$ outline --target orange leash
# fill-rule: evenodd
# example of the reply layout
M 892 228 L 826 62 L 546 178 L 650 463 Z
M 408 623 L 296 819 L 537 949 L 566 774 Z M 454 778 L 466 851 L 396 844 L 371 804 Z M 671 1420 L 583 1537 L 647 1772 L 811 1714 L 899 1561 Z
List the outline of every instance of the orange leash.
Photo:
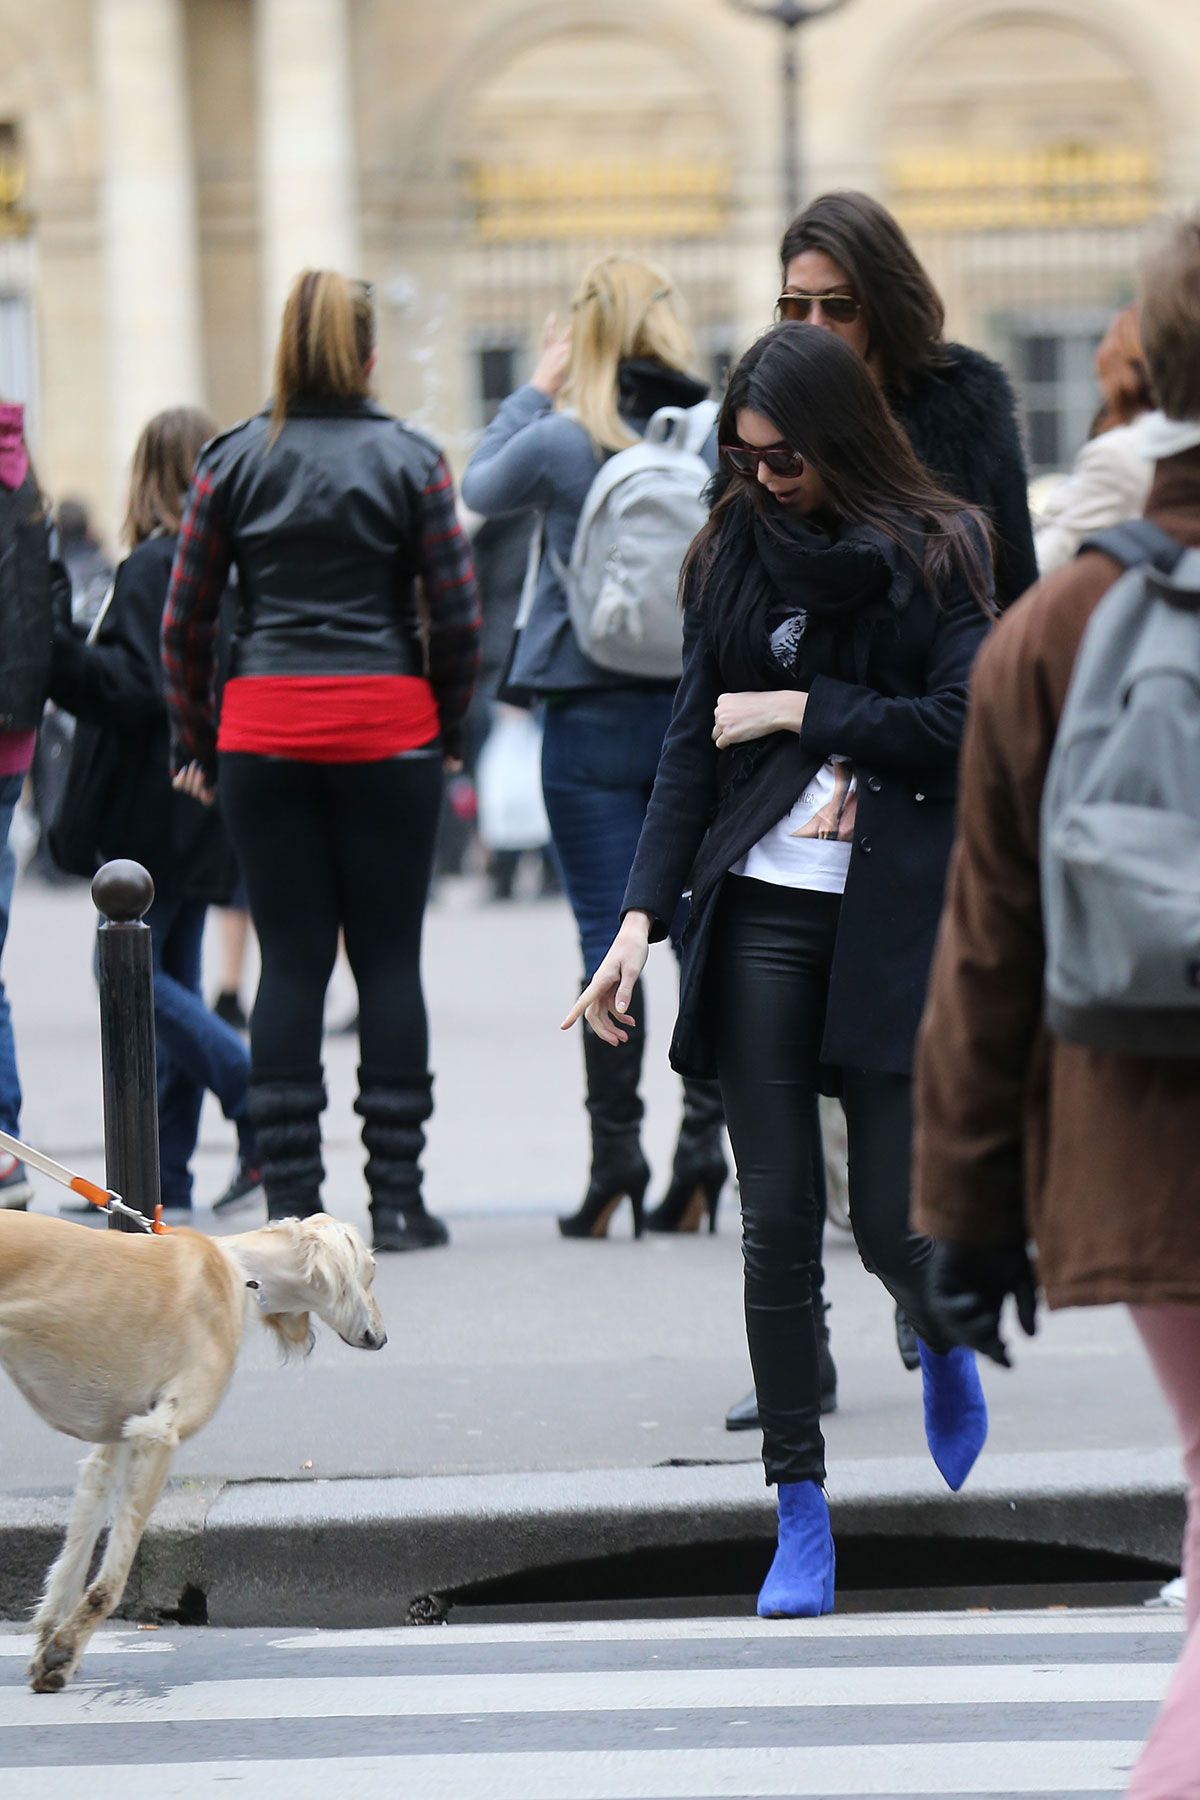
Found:
M 0 1148 L 96 1206 L 101 1211 L 109 1215 L 116 1214 L 135 1220 L 143 1230 L 159 1235 L 169 1232 L 172 1228 L 163 1222 L 161 1201 L 156 1204 L 153 1220 L 147 1220 L 142 1213 L 127 1205 L 119 1194 L 78 1174 L 5 1132 L 0 1131 Z

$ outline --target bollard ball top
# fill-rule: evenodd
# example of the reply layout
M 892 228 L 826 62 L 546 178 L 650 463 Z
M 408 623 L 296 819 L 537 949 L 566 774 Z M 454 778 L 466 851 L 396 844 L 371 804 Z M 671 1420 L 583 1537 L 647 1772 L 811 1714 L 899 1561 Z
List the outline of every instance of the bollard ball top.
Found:
M 142 919 L 153 901 L 155 893 L 152 877 L 142 865 L 129 859 L 117 859 L 104 864 L 94 877 L 90 892 L 98 911 L 107 919 L 116 923 L 131 923 Z

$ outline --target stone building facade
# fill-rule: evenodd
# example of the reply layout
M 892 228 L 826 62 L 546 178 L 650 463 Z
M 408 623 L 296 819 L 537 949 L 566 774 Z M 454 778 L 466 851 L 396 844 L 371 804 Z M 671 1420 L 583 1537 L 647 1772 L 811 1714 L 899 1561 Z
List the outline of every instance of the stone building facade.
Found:
M 780 31 L 721 0 L 59 0 L 0 0 L 0 392 L 27 398 L 43 479 L 53 493 L 81 492 L 111 524 L 136 430 L 161 405 L 203 399 L 223 422 L 255 409 L 266 392 L 275 321 L 290 277 L 301 265 L 331 263 L 375 282 L 381 314 L 380 397 L 428 426 L 460 457 L 499 396 L 526 371 L 545 312 L 565 306 L 582 263 L 603 248 L 632 248 L 666 266 L 690 301 L 699 363 L 718 371 L 771 317 L 782 223 Z M 1200 13 L 1190 0 L 853 0 L 801 33 L 801 138 L 804 190 L 859 185 L 883 197 L 904 218 L 947 298 L 952 331 L 1001 355 L 1022 389 L 1033 466 L 1061 465 L 1084 432 L 1093 401 L 1089 359 L 1104 318 L 1131 293 L 1138 253 L 1154 215 L 1200 196 Z

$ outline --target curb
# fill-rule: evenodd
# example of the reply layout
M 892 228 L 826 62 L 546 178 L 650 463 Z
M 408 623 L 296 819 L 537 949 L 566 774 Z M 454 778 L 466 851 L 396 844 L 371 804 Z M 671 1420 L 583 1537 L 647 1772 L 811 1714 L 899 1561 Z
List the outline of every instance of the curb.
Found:
M 155 1509 L 120 1611 L 127 1618 L 197 1610 L 202 1595 L 208 1622 L 220 1626 L 359 1627 L 402 1624 L 413 1600 L 506 1576 L 634 1551 L 773 1539 L 775 1505 L 756 1464 L 431 1477 L 191 1483 L 170 1488 Z M 1176 1451 L 996 1454 L 961 1495 L 949 1494 L 926 1459 L 882 1459 L 843 1463 L 833 1472 L 828 1489 L 835 1532 L 850 1536 L 997 1541 L 1099 1550 L 1177 1566 L 1185 1511 L 1185 1487 Z M 66 1494 L 0 1495 L 0 1618 L 25 1618 L 36 1602 L 46 1567 L 59 1547 L 70 1503 Z

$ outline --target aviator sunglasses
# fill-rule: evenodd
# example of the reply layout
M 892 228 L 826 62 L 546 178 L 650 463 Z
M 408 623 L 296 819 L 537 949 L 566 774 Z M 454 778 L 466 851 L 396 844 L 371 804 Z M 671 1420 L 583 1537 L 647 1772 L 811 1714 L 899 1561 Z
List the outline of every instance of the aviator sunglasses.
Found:
M 857 320 L 862 310 L 862 304 L 854 295 L 846 293 L 810 293 L 787 291 L 778 296 L 776 303 L 776 318 L 782 321 L 803 322 L 809 320 L 814 305 L 819 304 L 823 316 L 832 323 L 849 324 Z
M 805 459 L 801 453 L 784 442 L 772 446 L 763 448 L 751 448 L 741 444 L 719 444 L 719 452 L 733 471 L 742 476 L 750 478 L 756 477 L 761 462 L 774 474 L 783 477 L 799 477 L 805 470 Z

